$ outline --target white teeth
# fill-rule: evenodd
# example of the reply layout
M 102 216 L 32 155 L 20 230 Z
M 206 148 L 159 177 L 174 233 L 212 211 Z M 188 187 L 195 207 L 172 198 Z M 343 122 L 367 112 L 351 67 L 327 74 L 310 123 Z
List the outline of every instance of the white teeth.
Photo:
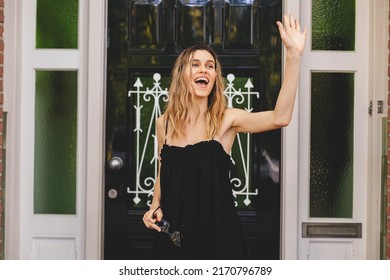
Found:
M 198 82 L 196 83 L 201 82 L 208 84 L 206 83 L 208 83 L 208 79 L 204 78 L 198 78 L 200 79 L 196 79 L 195 82 Z

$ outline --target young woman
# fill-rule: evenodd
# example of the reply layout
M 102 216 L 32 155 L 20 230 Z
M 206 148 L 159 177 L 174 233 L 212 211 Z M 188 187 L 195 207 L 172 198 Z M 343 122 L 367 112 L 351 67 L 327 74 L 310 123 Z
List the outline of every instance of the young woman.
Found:
M 281 38 L 287 51 L 284 80 L 274 110 L 252 113 L 240 109 L 226 108 L 226 102 L 223 95 L 224 83 L 219 62 L 213 50 L 206 46 L 198 45 L 184 50 L 177 59 L 172 72 L 172 81 L 169 92 L 169 101 L 165 112 L 157 121 L 156 126 L 160 160 L 159 170 L 154 189 L 154 194 L 150 210 L 146 212 L 143 218 L 146 227 L 157 231 L 157 258 L 176 259 L 244 259 L 245 255 L 238 218 L 234 204 L 229 174 L 231 166 L 230 152 L 237 133 L 243 132 L 256 133 L 283 127 L 289 124 L 292 115 L 299 76 L 301 56 L 305 46 L 306 30 L 301 31 L 299 22 L 289 15 L 285 15 L 282 22 L 277 22 Z

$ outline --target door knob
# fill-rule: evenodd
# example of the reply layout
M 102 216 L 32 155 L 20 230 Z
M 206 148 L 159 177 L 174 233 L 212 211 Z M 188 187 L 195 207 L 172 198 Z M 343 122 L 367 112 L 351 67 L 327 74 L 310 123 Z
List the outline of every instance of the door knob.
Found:
M 123 166 L 123 161 L 120 157 L 116 157 L 116 155 L 114 158 L 113 156 L 109 162 L 109 168 L 112 170 L 120 170 Z

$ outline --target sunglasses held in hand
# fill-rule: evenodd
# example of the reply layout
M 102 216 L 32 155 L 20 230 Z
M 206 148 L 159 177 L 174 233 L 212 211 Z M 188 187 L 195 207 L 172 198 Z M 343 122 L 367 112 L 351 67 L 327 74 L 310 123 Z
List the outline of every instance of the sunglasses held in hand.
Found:
M 176 247 L 181 247 L 181 241 L 182 235 L 179 231 L 175 231 L 171 233 L 169 232 L 170 224 L 169 222 L 163 219 L 159 222 L 154 223 L 160 228 L 162 233 L 165 233 L 169 235 L 170 239 Z M 153 216 L 154 218 L 156 217 L 155 213 L 159 208 L 160 210 L 160 206 L 153 212 Z

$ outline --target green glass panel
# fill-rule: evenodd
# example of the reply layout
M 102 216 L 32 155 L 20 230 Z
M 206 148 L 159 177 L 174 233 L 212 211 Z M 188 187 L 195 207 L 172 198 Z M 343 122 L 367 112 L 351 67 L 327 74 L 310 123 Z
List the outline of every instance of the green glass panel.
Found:
M 352 218 L 353 186 L 353 153 L 354 77 L 354 73 L 312 73 L 311 80 L 312 84 L 311 89 L 311 132 L 310 155 L 310 217 Z
M 36 48 L 78 48 L 78 20 L 79 0 L 37 0 L 36 41 Z
M 34 174 L 34 214 L 76 214 L 76 165 L 77 143 L 77 71 L 36 71 L 35 123 L 35 143 Z
M 328 50 L 351 51 L 355 50 L 355 30 L 356 0 L 312 0 L 312 50 Z

